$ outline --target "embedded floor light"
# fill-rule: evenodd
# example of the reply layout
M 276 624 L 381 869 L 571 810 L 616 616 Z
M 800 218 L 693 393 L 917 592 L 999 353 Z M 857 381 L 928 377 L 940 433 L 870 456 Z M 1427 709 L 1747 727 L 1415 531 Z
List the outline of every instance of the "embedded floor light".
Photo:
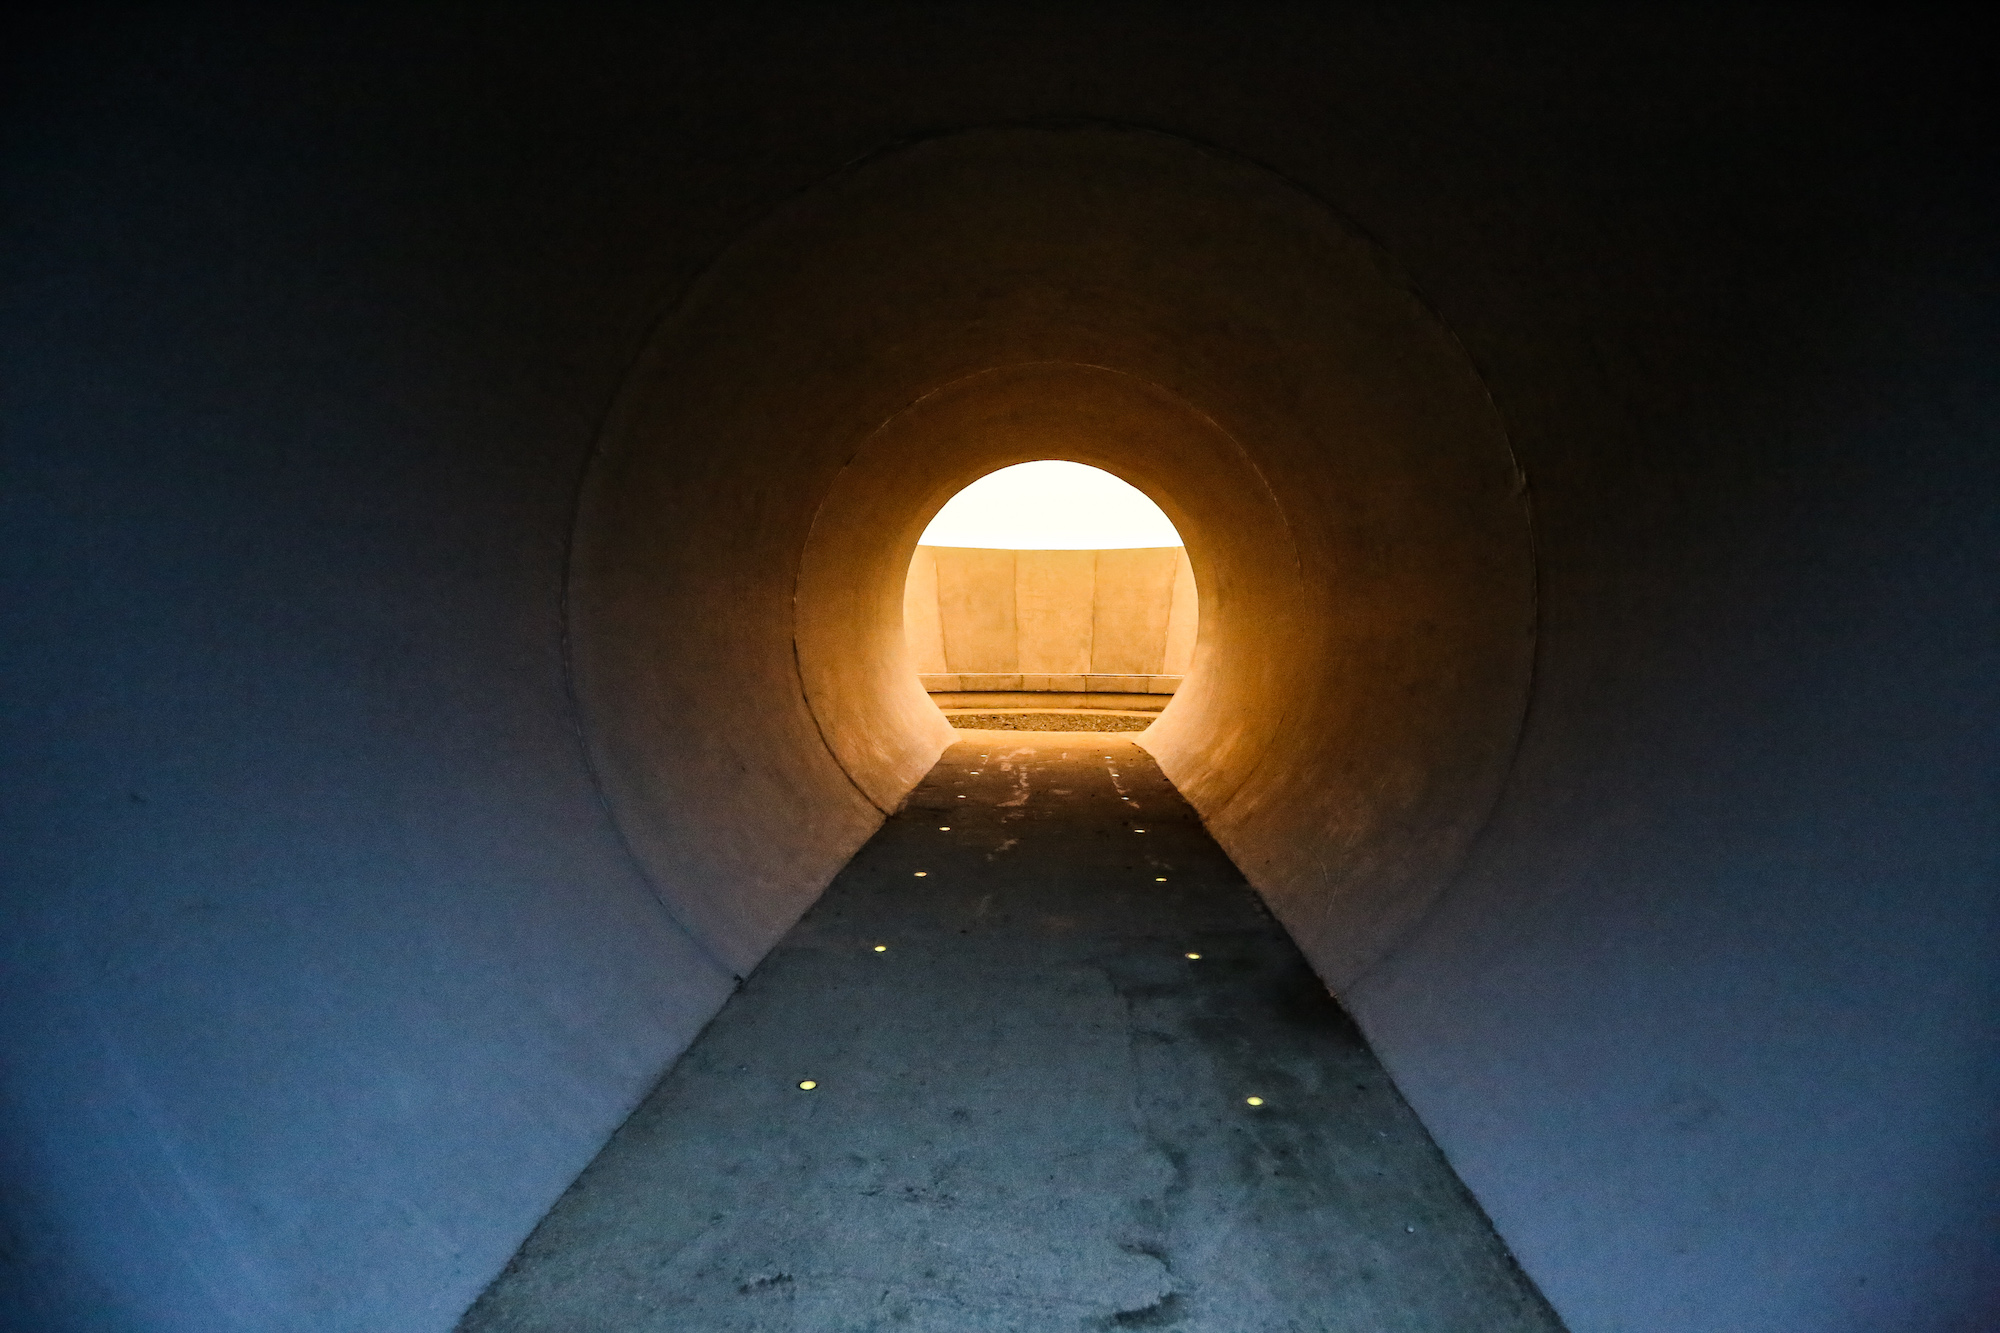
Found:
M 1192 960 L 1198 960 L 1203 956 L 1198 952 L 1187 952 L 1185 955 L 1186 958 Z
M 1167 877 L 1156 877 L 1155 882 L 1167 882 Z
M 922 871 L 918 871 L 913 873 L 915 877 L 926 877 L 929 872 Z
M 938 831 L 950 831 L 950 826 L 939 826 Z
M 878 953 L 887 952 L 887 946 L 883 944 L 879 944 L 873 947 L 874 951 Z
M 809 1091 L 814 1089 L 818 1086 L 815 1080 L 808 1079 L 800 1081 L 798 1085 L 799 1089 Z
M 1250 1096 L 1245 1099 L 1246 1104 L 1254 1107 L 1263 1105 L 1265 1100 L 1258 1096 Z

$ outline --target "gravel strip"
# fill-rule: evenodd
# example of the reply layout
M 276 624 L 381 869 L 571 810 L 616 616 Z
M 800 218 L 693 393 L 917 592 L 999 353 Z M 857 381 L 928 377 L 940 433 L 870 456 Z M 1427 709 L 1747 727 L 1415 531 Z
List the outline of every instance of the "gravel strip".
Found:
M 1078 712 L 1013 712 L 1009 713 L 962 713 L 946 714 L 953 728 L 967 729 L 1108 732 L 1141 732 L 1151 724 L 1152 718 L 1108 713 Z

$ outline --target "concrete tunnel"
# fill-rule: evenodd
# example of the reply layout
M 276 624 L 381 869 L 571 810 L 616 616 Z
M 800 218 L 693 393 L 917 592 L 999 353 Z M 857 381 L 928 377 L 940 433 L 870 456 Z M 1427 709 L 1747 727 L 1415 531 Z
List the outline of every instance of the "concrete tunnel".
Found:
M 2000 1317 L 1994 1104 L 1994 180 L 1980 42 L 1953 16 L 986 6 L 800 10 L 55 11 L 13 20 L 5 143 L 7 706 L 4 1319 L 20 1330 L 449 1330 L 672 1063 L 930 770 L 953 738 L 902 646 L 903 576 L 928 517 L 973 478 L 1031 458 L 1088 462 L 1144 489 L 1182 532 L 1203 597 L 1193 668 L 1142 744 L 1338 999 L 1529 1280 L 1570 1330 L 1975 1330 Z

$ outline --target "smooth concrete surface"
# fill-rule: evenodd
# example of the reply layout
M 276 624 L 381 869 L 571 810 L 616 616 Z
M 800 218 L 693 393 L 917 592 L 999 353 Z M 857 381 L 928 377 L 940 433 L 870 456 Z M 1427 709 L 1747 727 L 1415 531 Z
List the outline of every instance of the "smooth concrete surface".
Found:
M 1014 550 L 918 546 L 912 556 L 903 592 L 903 626 L 911 660 L 928 691 L 940 688 L 934 679 L 947 675 L 1013 675 L 1040 683 L 1006 686 L 968 685 L 963 688 L 1086 689 L 1080 679 L 1092 675 L 1183 676 L 1190 666 L 1199 630 L 1199 600 L 1185 547 L 1108 550 Z
M 1175 675 L 1094 675 L 1078 673 L 1047 674 L 1025 673 L 965 673 L 933 674 L 919 673 L 918 679 L 926 692 L 933 696 L 966 692 L 1054 692 L 1079 695 L 1115 694 L 1160 696 L 1158 701 L 1163 707 L 1165 698 L 1177 692 L 1186 677 Z
M 1098 552 L 1092 670 L 1102 674 L 1164 674 L 1171 615 L 1175 604 L 1174 587 L 1181 562 L 1187 558 L 1184 549 L 1163 550 L 1111 550 Z
M 913 553 L 905 580 L 903 610 L 904 635 L 912 666 L 921 677 L 948 675 L 939 590 L 936 548 L 919 545 Z M 926 682 L 925 689 L 935 688 Z
M 697 1333 L 913 1329 L 976 1333 L 1169 1327 L 1195 1333 L 1366 1330 L 1371 1333 L 1559 1333 L 1561 1328 L 1303 957 L 1144 751 L 1124 737 L 973 732 L 960 739 L 779 944 L 561 1200 L 459 1326 L 460 1333 Z
M 909 662 L 899 599 L 927 514 L 990 467 L 1052 455 L 1105 466 L 1155 495 L 1185 538 L 1204 604 L 1191 666 L 1145 743 L 1291 932 L 1536 1283 L 1577 1333 L 1931 1333 L 1992 1327 L 2000 1270 L 1996 1191 L 1995 553 L 1993 80 L 1972 21 L 1935 12 L 947 6 L 886 7 L 11 9 L 0 34 L 0 468 L 4 921 L 0 923 L 0 1325 L 36 1330 L 438 1333 L 458 1317 L 702 1026 L 954 739 Z
M 1017 658 L 1020 671 L 1038 673 L 1095 672 L 1094 657 L 1099 648 L 1097 605 L 1102 593 L 1096 583 L 1097 552 L 1017 550 L 1014 554 L 1014 600 L 1020 640 Z M 955 670 L 981 671 L 976 658 L 951 665 Z
M 1024 633 L 1019 612 L 1018 551 L 963 547 L 937 560 L 936 580 L 947 670 L 1016 673 L 1025 670 L 1022 655 L 1023 646 L 1041 649 L 1040 635 Z M 1038 653 L 1043 659 L 1034 669 L 1046 672 L 1088 669 L 1088 646 L 1076 645 L 1082 649 L 1082 668 L 1074 655 L 1058 658 Z
M 1183 546 L 1179 551 L 1172 580 L 1160 674 L 1169 677 L 1183 677 L 1191 669 L 1199 633 L 1199 594 L 1190 560 Z

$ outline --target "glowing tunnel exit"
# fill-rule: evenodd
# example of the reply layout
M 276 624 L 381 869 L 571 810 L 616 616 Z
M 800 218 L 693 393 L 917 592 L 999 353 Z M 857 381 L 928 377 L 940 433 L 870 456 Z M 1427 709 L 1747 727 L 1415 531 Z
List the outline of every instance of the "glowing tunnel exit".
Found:
M 1002 468 L 978 479 L 950 499 L 926 527 L 919 544 L 929 546 L 1023 550 L 1092 550 L 1182 547 L 1182 539 L 1167 515 L 1145 493 L 1107 471 L 1073 461 L 1043 460 Z
M 1142 730 L 1177 689 L 1192 662 L 1199 624 L 1199 603 L 1193 572 L 1180 535 L 1167 515 L 1146 494 L 1107 471 L 1075 462 L 1044 460 L 999 469 L 972 483 L 947 502 L 927 527 L 912 557 L 905 583 L 904 631 L 920 682 L 956 726 L 1020 729 Z

